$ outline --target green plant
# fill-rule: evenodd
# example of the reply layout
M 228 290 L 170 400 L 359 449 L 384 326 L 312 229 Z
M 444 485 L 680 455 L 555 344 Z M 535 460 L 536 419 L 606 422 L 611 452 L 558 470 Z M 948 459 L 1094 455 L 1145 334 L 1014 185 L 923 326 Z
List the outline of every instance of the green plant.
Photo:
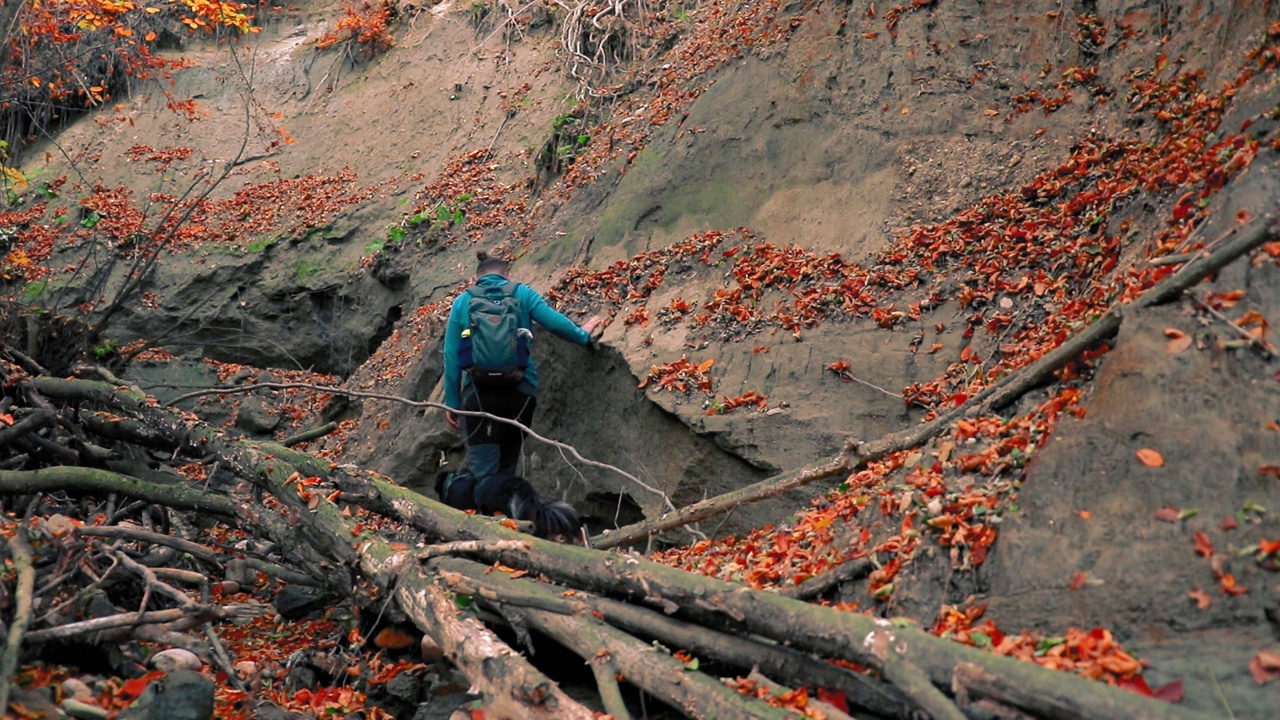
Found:
M 298 281 L 303 282 L 324 270 L 324 264 L 317 262 L 299 261 L 295 267 L 295 274 Z
M 276 238 L 270 237 L 268 238 L 261 238 L 252 242 L 246 247 L 246 251 L 252 253 L 263 253 L 277 242 Z
M 109 357 L 118 353 L 119 348 L 118 343 L 112 340 L 103 340 L 92 348 L 92 352 L 97 358 L 101 359 Z

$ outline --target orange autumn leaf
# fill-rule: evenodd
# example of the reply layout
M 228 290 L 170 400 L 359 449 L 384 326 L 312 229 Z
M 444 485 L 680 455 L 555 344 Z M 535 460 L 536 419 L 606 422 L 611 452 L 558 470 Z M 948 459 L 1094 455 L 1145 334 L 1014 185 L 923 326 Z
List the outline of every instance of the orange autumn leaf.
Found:
M 1086 521 L 1091 520 L 1093 516 L 1091 512 L 1087 510 L 1080 510 L 1077 514 L 1081 519 Z
M 1264 650 L 1259 650 L 1251 659 L 1249 663 L 1249 669 L 1253 678 L 1259 685 L 1267 683 L 1280 677 L 1280 652 Z
M 1178 508 L 1170 506 L 1166 506 L 1158 510 L 1154 515 L 1155 519 L 1165 522 L 1173 523 L 1178 521 L 1181 517 L 1182 511 Z
M 1211 605 L 1212 600 L 1208 593 L 1197 587 L 1189 591 L 1188 595 L 1196 604 L 1198 609 L 1203 610 L 1208 609 Z
M 1193 342 L 1193 338 L 1189 335 L 1182 335 L 1182 336 L 1172 339 L 1167 343 L 1166 354 L 1171 355 L 1178 354 L 1190 348 Z
M 1075 591 L 1083 588 L 1087 583 L 1087 575 L 1082 571 L 1078 571 L 1074 576 L 1069 586 L 1070 590 Z
M 1198 531 L 1194 534 L 1195 550 L 1198 555 L 1205 557 L 1211 557 L 1214 553 L 1214 548 L 1207 534 L 1202 531 Z
M 1220 579 L 1220 585 L 1223 593 L 1233 596 L 1237 596 L 1248 592 L 1247 588 L 1237 584 L 1236 580 L 1231 573 L 1225 573 Z
M 1160 467 L 1164 465 L 1164 457 L 1158 452 L 1149 448 L 1141 448 L 1136 453 L 1138 459 L 1145 465 L 1149 467 Z
M 408 634 L 396 628 L 390 627 L 382 629 L 375 637 L 373 641 L 375 646 L 385 649 L 403 649 L 415 644 L 415 640 Z

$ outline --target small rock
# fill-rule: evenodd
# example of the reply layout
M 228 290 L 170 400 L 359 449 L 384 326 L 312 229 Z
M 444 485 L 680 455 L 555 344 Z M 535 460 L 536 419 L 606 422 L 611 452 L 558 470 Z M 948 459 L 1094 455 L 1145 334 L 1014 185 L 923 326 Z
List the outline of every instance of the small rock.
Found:
M 241 588 L 240 584 L 231 580 L 224 580 L 215 584 L 216 589 L 217 588 L 221 595 L 225 596 L 239 593 Z
M 197 673 L 185 670 L 179 670 L 151 683 L 137 700 L 117 716 L 119 720 L 211 720 L 213 714 L 215 687 L 212 681 Z
M 253 573 L 247 566 L 245 560 L 237 558 L 227 562 L 224 576 L 226 580 L 242 586 L 251 584 L 253 580 Z
M 421 654 L 424 661 L 432 663 L 440 660 L 443 656 L 443 649 L 429 636 L 424 635 L 420 643 Z
M 318 589 L 302 586 L 290 585 L 280 590 L 275 599 L 276 612 L 285 620 L 295 620 L 303 617 L 313 610 L 319 609 L 328 605 L 329 597 L 326 593 Z
M 158 653 L 151 658 L 151 665 L 158 670 L 167 673 L 172 673 L 179 670 L 186 670 L 197 671 L 203 666 L 203 662 L 193 652 L 180 648 L 173 648 Z
M 1007 167 L 1012 168 L 1016 166 L 1020 163 L 1022 159 L 1022 155 L 1014 155 L 1009 161 Z
M 401 672 L 384 685 L 384 690 L 390 695 L 412 706 L 416 706 L 419 697 L 421 686 L 421 680 L 418 675 L 410 672 Z
M 240 676 L 242 678 L 249 678 L 258 672 L 258 665 L 256 662 L 247 660 L 235 663 L 233 667 Z
M 77 699 L 82 699 L 94 696 L 94 693 L 88 684 L 76 678 L 68 678 L 61 683 L 64 696 Z
M 67 698 L 62 701 L 60 706 L 63 711 L 71 717 L 83 720 L 101 720 L 108 717 L 108 710 L 74 698 Z

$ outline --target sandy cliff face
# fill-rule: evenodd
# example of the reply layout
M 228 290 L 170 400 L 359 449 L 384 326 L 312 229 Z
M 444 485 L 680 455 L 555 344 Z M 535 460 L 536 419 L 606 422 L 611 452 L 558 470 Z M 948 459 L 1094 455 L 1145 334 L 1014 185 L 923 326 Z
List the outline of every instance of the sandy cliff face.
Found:
M 93 183 L 175 193 L 198 168 L 241 155 L 214 198 L 296 177 L 324 177 L 316 196 L 341 200 L 317 224 L 174 253 L 148 285 L 157 302 L 134 308 L 115 329 L 123 341 L 169 328 L 171 348 L 230 362 L 337 373 L 350 388 L 437 400 L 442 312 L 470 274 L 474 250 L 500 245 L 519 255 L 515 277 L 551 294 L 576 319 L 601 311 L 614 318 L 596 355 L 540 337 L 545 381 L 537 429 L 638 476 L 680 505 L 831 455 L 849 436 L 871 441 L 916 421 L 1021 350 L 1007 350 L 1096 293 L 1092 283 L 1143 270 L 1156 245 L 1178 252 L 1274 209 L 1274 69 L 1266 68 L 1228 92 L 1277 11 L 1264 3 L 944 2 L 914 4 L 725 2 L 649 8 L 651 37 L 633 28 L 634 63 L 595 83 L 594 99 L 566 72 L 556 11 L 539 10 L 512 27 L 472 6 L 403 7 L 391 51 L 359 62 L 314 46 L 333 8 L 273 14 L 255 43 L 185 50 L 197 63 L 170 88 L 144 87 L 108 114 L 74 124 L 57 139 Z M 860 515 L 840 543 L 869 527 L 878 539 L 903 531 L 900 515 L 914 511 L 929 543 L 905 563 L 886 611 L 931 620 L 941 602 L 989 601 L 992 614 L 1015 628 L 1105 624 L 1146 642 L 1187 630 L 1210 632 L 1224 667 L 1234 668 L 1275 630 L 1277 576 L 1243 551 L 1277 535 L 1277 482 L 1257 469 L 1279 464 L 1277 361 L 1233 344 L 1230 329 L 1183 303 L 1128 319 L 1094 384 L 1080 383 L 1082 417 L 1062 420 L 1032 462 L 952 473 L 947 458 L 965 456 L 966 438 L 942 437 L 871 494 L 884 516 Z M 370 399 L 330 413 L 352 423 L 318 447 L 423 487 L 458 444 L 438 413 Z M 660 498 L 609 471 L 571 466 L 555 450 L 529 445 L 529 474 L 548 492 L 569 497 L 604 528 L 661 512 Z M 986 564 L 937 545 L 926 522 L 937 517 L 913 470 L 937 458 L 948 498 L 999 483 L 999 538 Z M 1278 317 L 1277 267 L 1265 257 L 1226 270 L 1202 293 L 1243 291 L 1224 312 Z M 912 238 L 963 238 L 1014 205 L 994 235 L 1010 238 L 1003 261 L 986 263 L 974 239 L 924 262 Z M 717 529 L 723 534 L 791 521 L 824 486 L 739 510 Z M 1242 134 L 1241 147 L 1219 148 L 1225 180 L 1171 173 L 1143 148 L 1203 155 L 1229 134 Z M 1161 144 L 1194 114 L 1199 98 L 1221 100 L 1223 119 L 1196 147 Z M 1209 533 L 1249 593 L 1235 597 L 1216 590 L 1223 570 L 1194 555 L 1193 533 Z M 661 389 L 682 357 L 695 368 L 710 360 L 708 392 Z M 194 147 L 192 157 L 164 166 L 122 160 L 133 145 Z M 1239 718 L 1272 700 L 1233 669 Z M 166 110 L 166 94 L 197 97 L 203 115 L 193 123 Z M 1186 96 L 1151 89 L 1182 72 L 1202 73 Z M 1201 512 L 1171 525 L 1152 518 L 1165 505 Z M 1138 449 L 1159 449 L 1166 464 L 1154 469 L 1134 461 Z M 1170 353 L 1168 328 L 1193 336 L 1192 346 Z M 869 603 L 866 583 L 848 583 L 841 597 Z M 1206 612 L 1187 598 L 1193 588 L 1208 589 L 1214 601 Z M 1272 512 L 1244 511 L 1241 530 L 1219 529 L 1251 502 Z M 1247 173 L 1230 161 L 1246 145 L 1256 151 Z M 1054 387 L 1027 398 L 1019 413 L 1055 394 Z M 254 88 L 247 124 L 242 79 Z M 1093 198 L 1132 181 L 1107 204 Z M 1063 337 L 1088 320 L 1062 323 Z

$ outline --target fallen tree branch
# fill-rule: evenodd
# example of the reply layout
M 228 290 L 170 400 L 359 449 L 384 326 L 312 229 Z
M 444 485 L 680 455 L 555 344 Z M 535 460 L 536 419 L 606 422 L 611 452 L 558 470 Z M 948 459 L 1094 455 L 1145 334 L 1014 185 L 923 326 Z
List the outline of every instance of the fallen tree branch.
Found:
M 949 688 L 956 664 L 969 661 L 994 676 L 1033 692 L 1072 697 L 1073 707 L 1051 717 L 1057 720 L 1092 720 L 1101 716 L 1114 720 L 1148 720 L 1157 716 L 1169 720 L 1190 720 L 1201 715 L 1067 673 L 1059 673 L 934 636 L 914 627 L 894 627 L 887 621 L 815 605 L 712 578 L 692 574 L 631 555 L 622 556 L 531 538 L 529 551 L 502 551 L 484 559 L 542 575 L 577 589 L 619 596 L 638 602 L 658 596 L 682 619 L 707 627 L 757 635 L 787 645 L 883 671 L 883 664 L 865 640 L 878 630 L 886 630 L 898 654 L 921 669 L 934 685 Z M 453 538 L 522 538 L 512 530 L 487 524 L 369 474 L 367 478 L 383 499 L 384 511 L 434 536 Z M 1012 698 L 996 698 L 1014 704 Z
M 334 432 L 338 427 L 338 423 L 334 422 L 330 422 L 307 431 L 301 432 L 281 440 L 281 444 L 287 447 L 292 447 L 296 445 L 314 440 Z
M 1212 306 L 1197 295 L 1188 295 L 1196 305 L 1210 314 L 1236 332 L 1239 337 L 1257 349 L 1266 358 L 1271 358 L 1275 352 L 1275 348 L 1261 337 L 1255 336 Z
M 35 571 L 32 549 L 27 541 L 25 528 L 20 526 L 9 542 L 13 562 L 17 571 L 17 580 L 15 594 L 14 613 L 8 626 L 7 635 L 3 651 L 0 655 L 0 713 L 7 713 L 11 688 L 11 681 L 17 668 L 25 633 L 31 621 L 35 580 Z M 25 637 L 28 642 L 32 641 L 29 635 Z
M 195 604 L 184 608 L 173 608 L 140 613 L 133 611 L 61 625 L 31 632 L 27 637 L 29 642 L 36 643 L 59 639 L 66 639 L 84 634 L 138 627 L 142 625 L 170 625 L 176 623 L 185 629 L 210 621 L 237 618 L 251 618 L 261 614 L 262 609 L 249 605 L 212 606 Z
M 111 493 L 146 499 L 151 502 L 182 510 L 193 510 L 234 518 L 240 514 L 236 503 L 229 497 L 208 493 L 181 485 L 163 485 L 142 481 L 132 477 L 105 470 L 75 466 L 54 466 L 30 471 L 0 470 L 0 493 L 9 494 L 44 493 L 60 490 Z
M 820 595 L 843 582 L 857 580 L 867 576 L 874 567 L 870 560 L 865 557 L 853 560 L 849 560 L 821 574 L 810 577 L 798 584 L 781 590 L 779 594 L 796 599 L 809 599 Z
M 757 667 L 771 676 L 795 686 L 817 686 L 843 691 L 849 704 L 889 717 L 909 718 L 915 708 L 892 686 L 832 664 L 795 649 L 738 634 L 729 634 L 679 620 L 660 612 L 575 589 L 571 597 L 549 595 L 544 584 L 502 573 L 490 573 L 486 565 L 457 558 L 443 558 L 431 564 L 456 592 L 475 595 L 492 604 L 532 607 L 565 615 L 579 615 L 589 612 L 616 627 L 634 635 L 652 638 L 670 647 L 685 649 L 695 655 L 745 669 Z
M 13 425 L 0 429 L 0 446 L 6 445 L 30 433 L 37 431 L 52 421 L 54 414 L 42 409 L 37 410 Z
M 169 547 L 214 565 L 218 565 L 218 557 L 212 549 L 191 541 L 125 524 L 117 526 L 81 526 L 76 529 L 76 534 L 83 536 L 133 540 Z
M 1023 367 L 968 399 L 965 404 L 929 422 L 910 430 L 889 435 L 866 446 L 851 440 L 841 453 L 817 465 L 771 477 L 728 493 L 703 500 L 673 513 L 605 532 L 591 539 L 592 547 L 604 549 L 641 541 L 652 535 L 722 514 L 740 505 L 766 499 L 812 483 L 849 472 L 866 463 L 878 460 L 894 452 L 914 447 L 947 429 L 958 418 L 1002 409 L 1032 389 L 1044 383 L 1051 375 L 1087 349 L 1117 333 L 1124 314 L 1171 300 L 1241 256 L 1280 236 L 1272 216 L 1265 214 L 1214 250 L 1188 263 L 1129 304 L 1118 302 L 1090 325 L 1032 363 Z

